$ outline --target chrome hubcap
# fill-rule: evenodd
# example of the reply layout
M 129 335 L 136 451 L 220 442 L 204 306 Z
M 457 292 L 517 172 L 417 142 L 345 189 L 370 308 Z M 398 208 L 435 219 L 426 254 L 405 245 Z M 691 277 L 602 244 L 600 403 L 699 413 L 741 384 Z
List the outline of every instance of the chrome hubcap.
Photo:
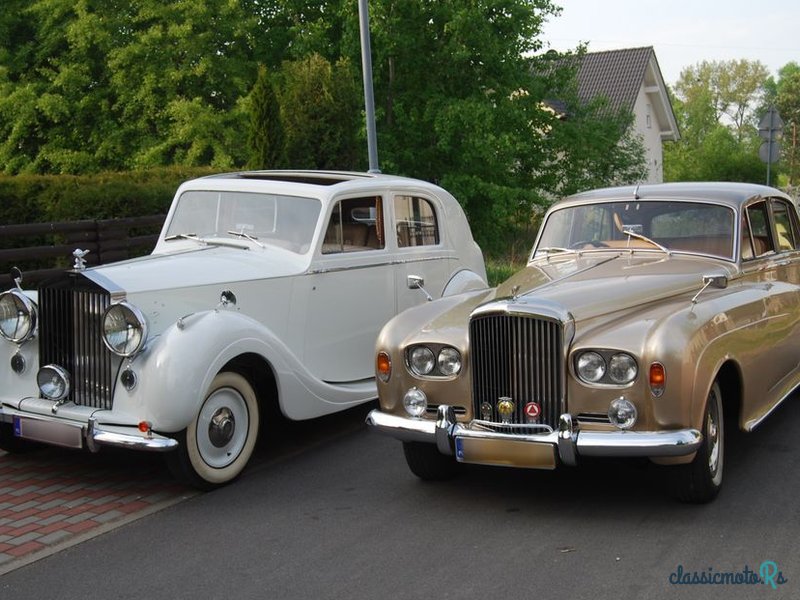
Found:
M 198 416 L 195 430 L 198 450 L 203 461 L 212 468 L 225 468 L 236 460 L 247 442 L 249 425 L 249 413 L 245 400 L 237 390 L 231 387 L 223 387 L 213 392 L 206 400 Z
M 221 448 L 228 444 L 233 437 L 235 430 L 235 419 L 231 410 L 226 407 L 222 407 L 215 412 L 209 423 L 208 437 L 214 447 Z
M 712 477 L 716 477 L 717 473 L 720 468 L 720 463 L 722 448 L 722 443 L 720 426 L 719 421 L 719 401 L 716 394 L 713 391 L 709 398 L 709 408 L 706 426 L 706 430 L 709 446 L 709 451 L 708 466 Z

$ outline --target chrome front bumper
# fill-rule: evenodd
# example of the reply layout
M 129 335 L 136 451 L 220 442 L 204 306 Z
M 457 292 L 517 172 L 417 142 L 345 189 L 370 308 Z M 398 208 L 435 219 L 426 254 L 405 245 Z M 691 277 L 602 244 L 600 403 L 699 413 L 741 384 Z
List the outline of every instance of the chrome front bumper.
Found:
M 376 431 L 403 441 L 434 443 L 442 454 L 455 455 L 456 438 L 525 442 L 556 447 L 560 463 L 576 466 L 578 456 L 635 457 L 670 457 L 687 455 L 697 451 L 702 441 L 702 434 L 695 429 L 644 432 L 638 431 L 580 431 L 574 424 L 570 413 L 560 415 L 558 431 L 532 434 L 511 434 L 488 430 L 471 428 L 464 424 L 457 422 L 453 408 L 447 405 L 439 405 L 436 421 L 397 416 L 374 410 L 367 415 L 366 423 Z
M 11 423 L 15 432 L 20 438 L 43 443 L 75 448 L 86 448 L 95 453 L 103 446 L 111 446 L 143 451 L 165 452 L 175 449 L 179 445 L 177 440 L 157 434 L 140 432 L 136 426 L 98 425 L 96 419 L 90 416 L 85 423 L 77 421 L 24 412 L 5 406 L 0 409 L 0 422 Z

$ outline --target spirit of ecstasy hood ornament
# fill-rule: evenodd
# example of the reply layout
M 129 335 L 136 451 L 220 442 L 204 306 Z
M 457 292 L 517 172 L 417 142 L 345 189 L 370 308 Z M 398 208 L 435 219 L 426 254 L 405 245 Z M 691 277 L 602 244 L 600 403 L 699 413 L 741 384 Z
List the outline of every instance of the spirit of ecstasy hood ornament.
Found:
M 77 249 L 73 251 L 72 255 L 75 259 L 73 266 L 73 270 L 77 270 L 81 271 L 86 269 L 86 261 L 84 257 L 89 254 L 90 250 L 85 250 Z

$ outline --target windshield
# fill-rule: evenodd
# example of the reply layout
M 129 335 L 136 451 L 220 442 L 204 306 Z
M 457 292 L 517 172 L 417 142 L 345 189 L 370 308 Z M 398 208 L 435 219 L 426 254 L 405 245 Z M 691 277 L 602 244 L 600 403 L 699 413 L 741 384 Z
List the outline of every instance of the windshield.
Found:
M 728 207 L 709 203 L 665 201 L 638 201 L 631 201 L 588 204 L 561 209 L 551 213 L 544 224 L 534 255 L 538 256 L 566 250 L 586 251 L 611 249 L 642 249 L 659 251 L 684 252 L 715 256 L 733 261 L 735 220 L 733 210 Z
M 166 238 L 195 237 L 205 241 L 222 238 L 249 241 L 260 246 L 276 246 L 301 254 L 308 251 L 316 226 L 322 203 L 318 199 L 258 193 L 223 191 L 187 191 L 181 195 L 166 234 Z

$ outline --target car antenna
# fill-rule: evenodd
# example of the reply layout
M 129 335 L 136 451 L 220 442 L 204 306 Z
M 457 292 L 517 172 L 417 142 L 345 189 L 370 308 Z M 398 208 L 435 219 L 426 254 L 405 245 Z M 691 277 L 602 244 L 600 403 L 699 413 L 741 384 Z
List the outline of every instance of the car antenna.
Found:
M 639 198 L 640 200 L 640 196 L 638 192 L 640 185 L 641 184 L 637 184 L 635 189 L 634 192 L 634 199 L 638 200 Z

